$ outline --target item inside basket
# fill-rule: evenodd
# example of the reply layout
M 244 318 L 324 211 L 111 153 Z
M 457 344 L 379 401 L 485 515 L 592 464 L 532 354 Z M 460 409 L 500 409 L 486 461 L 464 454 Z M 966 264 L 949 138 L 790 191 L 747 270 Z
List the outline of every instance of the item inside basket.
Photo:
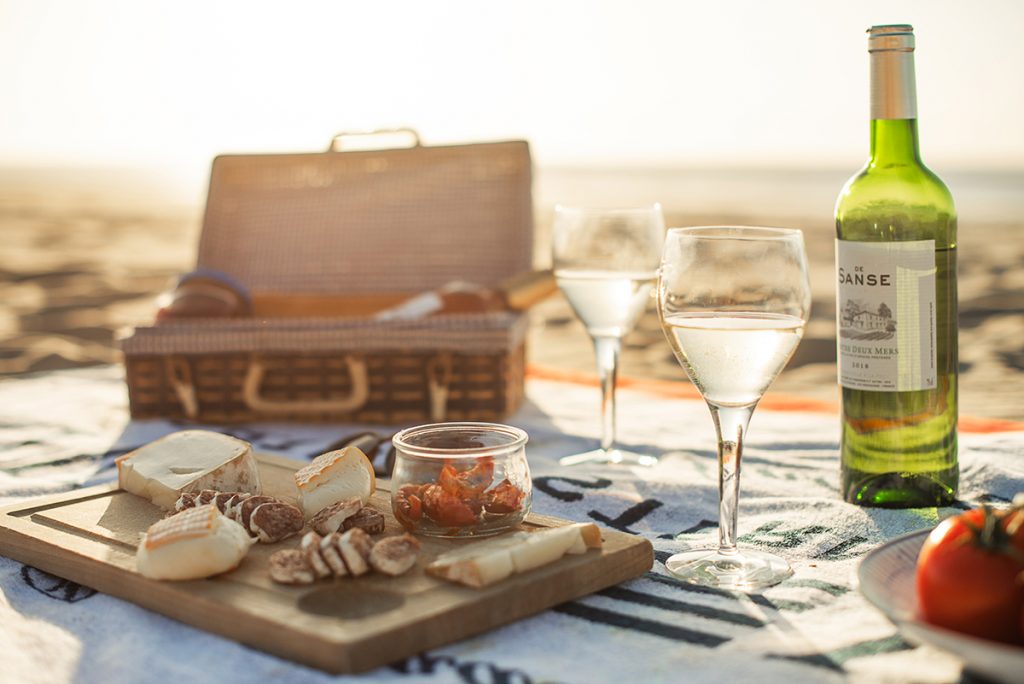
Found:
M 199 269 L 181 277 L 173 290 L 165 295 L 156 316 L 157 322 L 182 319 L 218 317 L 295 318 L 318 317 L 371 317 L 381 320 L 412 320 L 438 314 L 477 313 L 508 310 L 523 311 L 553 293 L 557 288 L 551 271 L 528 271 L 504 280 L 492 289 L 460 281 L 453 281 L 433 291 L 422 293 L 377 293 L 352 295 L 250 292 L 231 276 L 211 269 Z

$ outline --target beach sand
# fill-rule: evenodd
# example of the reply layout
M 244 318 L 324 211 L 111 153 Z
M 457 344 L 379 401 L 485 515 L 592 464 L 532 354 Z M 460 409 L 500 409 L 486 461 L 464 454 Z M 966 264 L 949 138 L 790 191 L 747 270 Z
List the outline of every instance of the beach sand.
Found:
M 202 213 L 201 199 L 164 192 L 159 182 L 133 173 L 0 170 L 0 377 L 57 369 L 119 362 L 115 336 L 127 326 L 152 320 L 155 297 L 180 273 L 193 267 Z M 721 224 L 780 225 L 804 229 L 811 268 L 813 310 L 804 340 L 770 392 L 836 402 L 832 201 L 845 175 L 839 172 L 780 174 L 766 171 L 701 173 L 697 171 L 618 175 L 612 171 L 540 170 L 535 185 L 538 263 L 543 265 L 552 204 L 636 204 L 661 200 L 669 226 Z M 965 182 L 964 202 L 951 182 L 960 207 L 959 292 L 960 312 L 961 414 L 980 417 L 1024 420 L 1024 231 L 1018 173 Z M 531 362 L 548 367 L 594 373 L 590 340 L 562 297 L 556 294 L 532 310 L 528 351 Z M 625 342 L 620 369 L 622 376 L 683 381 L 684 376 L 664 338 L 652 307 Z

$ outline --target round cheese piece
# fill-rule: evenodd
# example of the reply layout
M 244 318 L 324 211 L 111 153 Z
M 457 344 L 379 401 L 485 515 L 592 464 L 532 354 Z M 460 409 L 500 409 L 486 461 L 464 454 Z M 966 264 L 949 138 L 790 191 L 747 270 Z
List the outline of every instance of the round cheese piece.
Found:
M 139 572 L 147 578 L 165 580 L 187 580 L 204 578 L 236 568 L 254 542 L 241 525 L 221 514 L 214 504 L 188 509 L 159 521 L 150 527 L 144 535 L 137 550 L 136 561 Z
M 340 501 L 356 498 L 365 506 L 376 489 L 375 477 L 372 464 L 362 451 L 355 447 L 350 446 L 340 450 L 328 452 L 319 456 L 295 473 L 294 478 L 299 494 L 299 505 L 302 509 L 308 520 L 325 508 Z

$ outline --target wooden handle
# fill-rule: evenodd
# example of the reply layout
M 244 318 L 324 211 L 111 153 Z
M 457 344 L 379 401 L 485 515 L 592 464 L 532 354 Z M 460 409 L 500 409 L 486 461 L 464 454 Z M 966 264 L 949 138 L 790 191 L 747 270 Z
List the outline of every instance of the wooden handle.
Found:
M 422 145 L 418 132 L 414 129 L 407 127 L 401 127 L 390 129 L 379 129 L 368 131 L 342 131 L 333 136 L 327 152 L 335 152 L 342 151 L 345 140 L 375 138 L 388 140 L 397 137 L 401 137 L 411 142 L 411 145 L 404 145 L 398 147 L 418 147 Z M 382 146 L 360 149 L 389 149 L 395 146 Z
M 279 294 L 263 292 L 256 292 L 252 294 L 254 316 L 258 318 L 298 317 L 349 317 L 370 316 L 382 310 L 398 305 L 409 298 L 410 294 L 394 293 L 385 293 L 350 295 L 330 295 L 294 293 L 288 294 Z
M 362 407 L 369 397 L 369 384 L 365 361 L 346 355 L 345 360 L 350 375 L 352 386 L 351 394 L 347 397 L 336 399 L 314 400 L 268 400 L 260 394 L 261 384 L 266 369 L 260 359 L 254 357 L 251 361 L 243 386 L 243 400 L 247 407 L 254 411 L 270 414 L 313 413 L 346 413 Z
M 502 281 L 497 288 L 504 300 L 507 308 L 518 311 L 523 311 L 554 293 L 558 289 L 552 270 L 542 270 L 521 273 Z
M 253 292 L 251 296 L 254 318 L 302 317 L 348 317 L 371 316 L 382 311 L 399 305 L 416 295 L 409 293 L 374 293 L 351 295 L 304 294 L 300 293 L 279 294 L 267 292 Z M 506 309 L 522 311 L 557 291 L 557 285 L 551 270 L 523 272 L 501 281 L 494 289 L 480 292 L 458 292 L 445 294 L 445 313 L 494 311 Z

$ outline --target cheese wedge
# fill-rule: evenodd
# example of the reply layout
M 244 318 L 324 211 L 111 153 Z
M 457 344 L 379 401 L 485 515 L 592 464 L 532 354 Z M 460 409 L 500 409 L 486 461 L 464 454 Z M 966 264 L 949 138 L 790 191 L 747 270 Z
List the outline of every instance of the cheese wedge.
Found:
M 328 452 L 317 457 L 307 465 L 295 472 L 294 477 L 299 494 L 299 505 L 308 520 L 323 509 L 340 501 L 357 498 L 365 507 L 376 488 L 375 477 L 372 464 L 362 451 L 355 447 L 350 446 L 340 450 Z
M 566 554 L 578 554 L 592 548 L 601 549 L 602 542 L 599 529 L 593 523 L 582 523 L 560 527 L 548 528 L 531 533 L 519 532 L 506 537 L 475 543 L 440 556 L 426 568 L 427 573 L 455 582 L 474 587 L 488 586 L 517 573 L 522 573 L 552 563 Z
M 204 578 L 236 568 L 254 542 L 240 525 L 221 514 L 215 506 L 209 505 L 190 509 L 159 521 L 150 527 L 144 535 L 137 550 L 136 561 L 139 572 L 145 577 L 163 580 L 184 580 Z
M 258 467 L 249 443 L 232 437 L 213 432 L 200 430 L 185 430 L 167 435 L 117 459 L 118 479 L 120 488 L 147 499 L 166 510 L 174 510 L 176 501 L 184 493 L 196 493 L 202 490 L 230 491 L 260 494 L 261 488 Z

